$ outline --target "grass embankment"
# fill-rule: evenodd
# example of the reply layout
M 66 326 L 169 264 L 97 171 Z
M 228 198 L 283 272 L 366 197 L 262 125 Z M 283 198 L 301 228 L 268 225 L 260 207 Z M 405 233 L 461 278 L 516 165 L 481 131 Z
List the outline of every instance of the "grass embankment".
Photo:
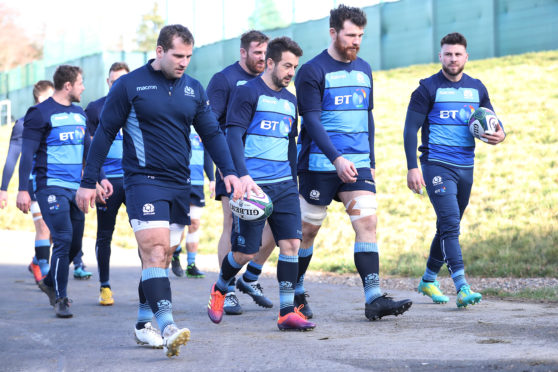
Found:
M 508 136 L 504 143 L 494 147 L 478 142 L 474 185 L 470 202 L 462 223 L 461 240 L 468 276 L 507 277 L 558 276 L 558 136 L 556 125 L 558 118 L 558 51 L 552 51 L 469 62 L 466 71 L 474 77 L 481 79 L 488 88 L 494 108 L 505 125 Z M 382 275 L 417 276 L 422 274 L 435 228 L 435 216 L 427 197 L 413 194 L 406 187 L 406 163 L 403 149 L 402 132 L 408 100 L 419 80 L 439 71 L 439 65 L 430 64 L 379 72 L 375 73 L 374 98 L 375 104 L 378 204 L 378 235 Z M 342 206 L 335 202 L 329 209 L 327 218 L 315 244 L 315 254 L 309 269 L 340 272 L 353 272 L 353 233 Z M 219 203 L 210 200 L 203 216 L 200 252 L 206 254 L 215 253 L 222 220 Z M 18 180 L 15 174 L 9 190 L 11 199 L 7 210 L 0 211 L 0 227 L 7 229 L 33 230 L 31 219 L 21 214 L 14 206 Z M 132 248 L 136 245 L 125 214 L 121 209 L 118 219 L 114 240 L 115 245 Z M 4 160 L 11 128 L 3 127 L 0 131 L 0 159 Z M 95 237 L 96 220 L 94 211 L 87 216 L 85 235 Z

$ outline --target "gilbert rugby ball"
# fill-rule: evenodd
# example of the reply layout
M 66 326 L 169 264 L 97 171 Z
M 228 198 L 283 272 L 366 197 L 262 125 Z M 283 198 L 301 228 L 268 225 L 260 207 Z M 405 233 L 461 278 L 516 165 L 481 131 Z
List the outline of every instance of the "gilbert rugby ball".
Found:
M 260 194 L 251 193 L 248 199 L 246 194 L 241 198 L 235 201 L 234 201 L 231 196 L 229 204 L 231 210 L 233 214 L 241 219 L 248 221 L 261 221 L 270 216 L 273 210 L 273 205 L 271 200 L 267 194 L 262 191 Z
M 478 107 L 472 114 L 469 119 L 468 124 L 470 133 L 476 138 L 481 140 L 484 142 L 488 141 L 480 135 L 485 134 L 493 134 L 496 130 L 497 125 L 499 120 L 494 112 L 488 109 L 483 107 Z

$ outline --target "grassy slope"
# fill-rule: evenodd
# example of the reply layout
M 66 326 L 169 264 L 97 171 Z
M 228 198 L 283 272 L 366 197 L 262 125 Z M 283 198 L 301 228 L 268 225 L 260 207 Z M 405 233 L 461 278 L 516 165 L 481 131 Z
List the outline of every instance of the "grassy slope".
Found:
M 489 90 L 494 108 L 505 125 L 508 136 L 504 143 L 495 147 L 480 142 L 477 147 L 477 163 L 473 193 L 462 224 L 461 241 L 468 274 L 482 276 L 558 276 L 558 158 L 557 151 L 558 135 L 555 125 L 558 121 L 558 51 L 553 51 L 469 62 L 465 71 L 482 80 Z M 439 65 L 431 64 L 379 72 L 375 73 L 375 100 L 377 176 L 379 211 L 378 233 L 382 274 L 419 276 L 423 270 L 434 228 L 435 216 L 427 197 L 414 195 L 406 188 L 406 166 L 402 140 L 403 123 L 410 94 L 418 84 L 418 80 L 439 71 Z M 354 271 L 352 247 L 354 237 L 348 220 L 339 202 L 329 207 L 329 215 L 317 239 L 311 269 L 343 272 Z M 209 201 L 203 217 L 206 224 L 202 228 L 200 247 L 202 253 L 215 253 L 220 232 L 221 212 L 218 202 Z M 17 174 L 11 184 L 9 209 L 0 211 L 0 228 L 32 230 L 31 219 L 20 214 L 15 207 Z M 125 213 L 120 211 L 114 243 L 126 247 L 136 246 Z M 3 127 L 0 131 L 0 158 L 4 160 L 11 128 Z M 94 213 L 87 217 L 86 235 L 94 238 L 96 225 Z

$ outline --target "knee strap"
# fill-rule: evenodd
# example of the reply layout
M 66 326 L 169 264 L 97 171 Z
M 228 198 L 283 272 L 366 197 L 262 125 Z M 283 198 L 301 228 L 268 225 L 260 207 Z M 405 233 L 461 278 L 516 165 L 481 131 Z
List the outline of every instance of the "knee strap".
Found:
M 312 225 L 321 226 L 323 222 L 327 215 L 327 206 L 314 205 L 307 202 L 303 197 L 299 195 L 300 203 L 301 215 L 302 221 L 312 224 Z
M 345 207 L 351 221 L 355 221 L 368 216 L 376 215 L 377 203 L 375 194 L 370 194 L 368 195 L 361 195 L 356 197 L 349 201 Z

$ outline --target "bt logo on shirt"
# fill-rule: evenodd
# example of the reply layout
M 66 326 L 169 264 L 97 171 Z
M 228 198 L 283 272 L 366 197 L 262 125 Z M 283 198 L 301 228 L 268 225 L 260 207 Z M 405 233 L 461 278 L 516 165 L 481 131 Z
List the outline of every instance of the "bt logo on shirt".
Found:
M 76 140 L 78 144 L 79 143 L 82 143 L 85 133 L 85 129 L 84 131 L 83 127 L 79 127 L 74 130 L 75 131 L 67 132 L 60 132 L 59 137 L 60 141 L 72 141 Z
M 455 119 L 457 114 L 458 110 L 441 110 L 440 113 L 440 118 L 443 119 L 448 119 L 450 118 Z

